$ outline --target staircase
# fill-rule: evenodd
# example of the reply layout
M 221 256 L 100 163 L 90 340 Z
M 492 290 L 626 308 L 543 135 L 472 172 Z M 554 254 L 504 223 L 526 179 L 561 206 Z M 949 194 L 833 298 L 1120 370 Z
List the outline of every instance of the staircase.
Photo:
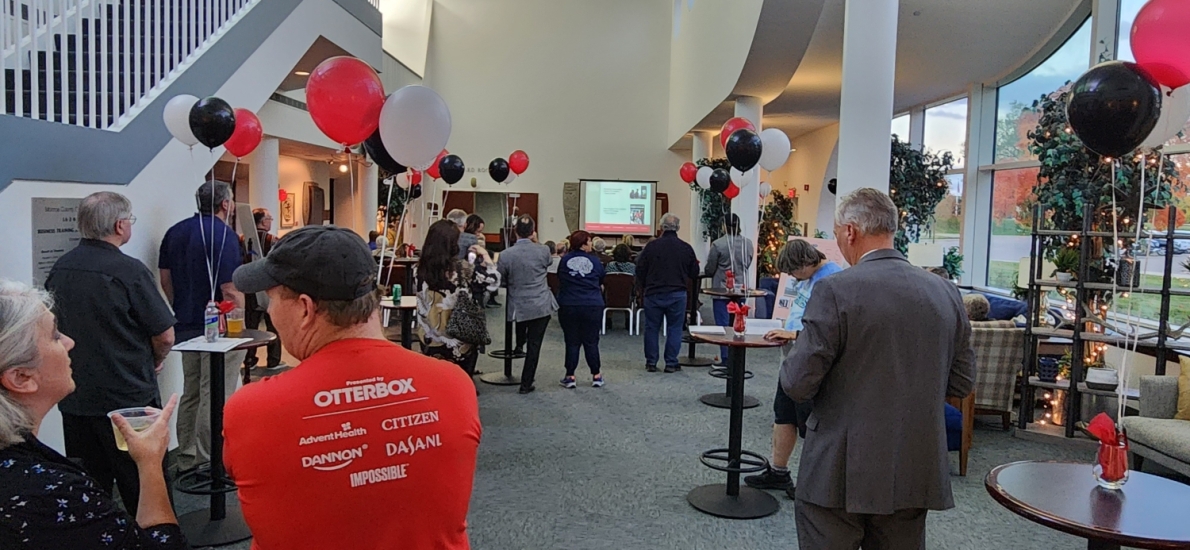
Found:
M 0 0 L 0 100 L 0 113 L 84 127 L 119 131 L 229 28 L 261 0 Z

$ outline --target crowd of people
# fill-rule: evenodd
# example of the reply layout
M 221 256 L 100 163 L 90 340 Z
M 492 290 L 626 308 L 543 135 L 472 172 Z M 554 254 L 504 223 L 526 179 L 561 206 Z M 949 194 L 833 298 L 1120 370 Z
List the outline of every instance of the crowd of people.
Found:
M 255 232 L 241 238 L 227 223 L 235 203 L 229 184 L 211 180 L 196 191 L 198 213 L 168 229 L 160 244 L 158 284 L 143 263 L 122 253 L 136 221 L 130 202 L 118 193 L 98 192 L 83 199 L 77 214 L 82 243 L 57 261 L 42 290 L 0 280 L 0 548 L 186 548 L 170 502 L 169 421 L 178 411 L 178 472 L 189 472 L 210 459 L 209 376 L 225 376 L 224 459 L 258 548 L 466 548 L 466 517 L 482 428 L 472 382 L 479 349 L 490 342 L 483 309 L 503 286 L 507 320 L 515 324 L 516 347 L 525 353 L 519 393 L 532 393 L 550 318 L 557 313 L 566 345 L 561 386 L 576 389 L 579 360 L 585 359 L 594 388 L 605 386 L 599 348 L 607 273 L 629 273 L 644 302 L 644 370 L 676 372 L 691 282 L 704 275 L 723 287 L 729 271 L 743 274 L 751 265 L 751 245 L 733 216 L 702 268 L 691 245 L 678 237 L 681 220 L 671 213 L 660 217 L 660 233 L 632 258 L 632 238 L 625 238 L 607 253 L 607 241 L 579 230 L 560 242 L 539 244 L 535 219 L 519 213 L 510 220 L 515 240 L 494 259 L 485 246 L 483 218 L 455 210 L 428 228 L 417 264 L 417 334 L 422 354 L 388 342 L 379 321 L 377 262 L 369 243 L 348 230 L 331 226 L 307 226 L 275 239 L 268 211 L 254 211 Z M 803 548 L 903 548 L 923 546 L 926 512 L 952 506 L 942 421 L 943 397 L 968 395 L 975 376 L 966 311 L 954 285 L 910 265 L 891 245 L 899 216 L 887 194 L 865 188 L 839 200 L 834 230 L 849 269 L 843 270 L 805 240 L 790 240 L 778 254 L 777 268 L 797 280 L 794 304 L 782 328 L 764 336 L 784 344 L 780 381 L 774 401 L 773 448 L 769 469 L 744 481 L 754 487 L 785 490 L 794 498 L 799 540 Z M 241 365 L 255 364 L 240 352 L 227 352 L 225 373 L 211 373 L 210 353 L 182 353 L 183 395 L 161 400 L 156 378 L 174 343 L 202 336 L 207 304 L 224 301 L 255 311 L 248 327 L 267 325 L 300 366 L 237 389 Z M 42 444 L 37 435 L 42 420 L 55 405 L 63 412 L 66 456 Z M 150 406 L 161 413 L 147 429 L 135 431 L 115 409 Z M 799 436 L 805 439 L 796 489 L 788 465 Z M 725 305 L 714 303 L 717 324 L 728 325 Z M 374 509 L 402 520 L 376 523 Z M 547 282 L 551 272 L 558 278 L 556 295 Z M 268 366 L 281 362 L 270 349 Z

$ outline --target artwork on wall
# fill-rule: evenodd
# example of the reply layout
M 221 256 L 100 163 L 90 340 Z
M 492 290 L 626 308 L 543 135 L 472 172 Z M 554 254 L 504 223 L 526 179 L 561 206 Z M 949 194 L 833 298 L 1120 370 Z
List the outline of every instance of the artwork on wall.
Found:
M 280 223 L 280 227 L 284 229 L 292 228 L 296 225 L 295 216 L 295 207 L 294 203 L 295 197 L 293 194 L 289 194 L 284 201 L 281 202 L 280 207 L 281 218 Z

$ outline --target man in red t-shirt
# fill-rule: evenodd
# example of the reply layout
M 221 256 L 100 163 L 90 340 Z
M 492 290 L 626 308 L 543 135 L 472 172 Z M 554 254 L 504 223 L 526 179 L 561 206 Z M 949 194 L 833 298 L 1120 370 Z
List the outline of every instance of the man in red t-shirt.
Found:
M 379 322 L 374 263 L 364 240 L 349 231 L 331 226 L 309 226 L 290 233 L 278 241 L 265 259 L 237 268 L 232 281 L 245 294 L 265 290 L 270 300 L 268 310 L 287 350 L 301 362 L 294 370 L 244 387 L 225 404 L 224 455 L 230 475 L 235 479 L 244 515 L 254 536 L 253 549 L 469 549 L 466 520 L 481 429 L 473 383 L 454 365 L 410 352 L 385 340 Z

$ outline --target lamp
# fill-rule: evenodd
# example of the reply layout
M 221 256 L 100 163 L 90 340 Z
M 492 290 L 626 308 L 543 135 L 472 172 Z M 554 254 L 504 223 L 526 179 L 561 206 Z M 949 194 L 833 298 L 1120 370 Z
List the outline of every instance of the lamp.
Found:
M 913 265 L 920 267 L 939 267 L 943 265 L 943 260 L 944 254 L 942 246 L 937 244 L 913 243 L 908 245 L 908 261 Z

